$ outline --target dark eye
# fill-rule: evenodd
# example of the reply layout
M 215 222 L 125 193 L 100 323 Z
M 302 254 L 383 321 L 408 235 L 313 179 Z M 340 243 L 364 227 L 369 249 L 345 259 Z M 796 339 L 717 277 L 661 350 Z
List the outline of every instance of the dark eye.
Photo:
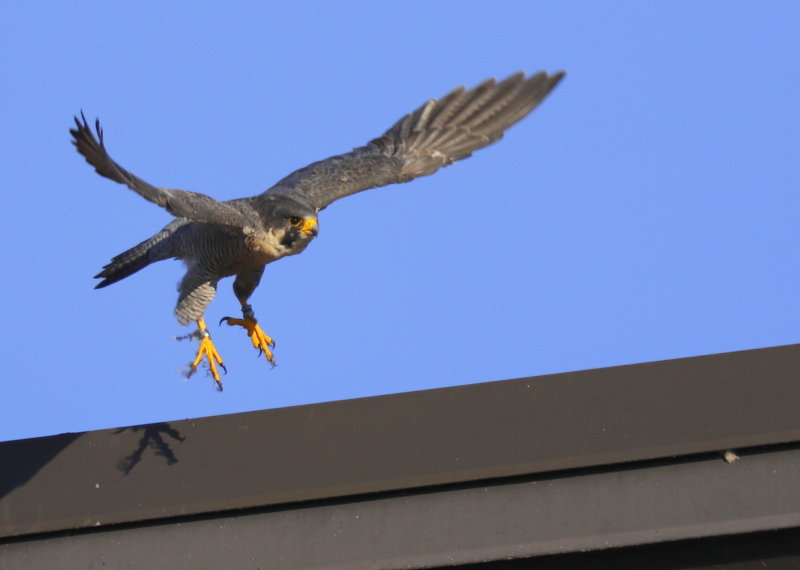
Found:
M 299 226 L 302 221 L 303 220 L 299 217 L 294 216 L 294 217 L 289 218 L 290 224 L 293 226 Z

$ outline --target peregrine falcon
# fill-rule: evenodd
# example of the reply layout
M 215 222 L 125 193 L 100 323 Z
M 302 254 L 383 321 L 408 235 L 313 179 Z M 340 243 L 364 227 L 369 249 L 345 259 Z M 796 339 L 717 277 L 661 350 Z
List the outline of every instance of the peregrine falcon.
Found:
M 348 153 L 315 162 L 290 174 L 262 193 L 251 197 L 220 201 L 200 193 L 153 186 L 120 166 L 107 154 L 99 119 L 91 130 L 84 115 L 75 118 L 76 127 L 70 130 L 75 147 L 98 174 L 128 187 L 166 210 L 176 218 L 150 238 L 113 258 L 95 277 L 103 280 L 95 288 L 104 288 L 158 261 L 171 258 L 182 259 L 188 268 L 179 285 L 179 295 L 175 313 L 181 326 L 194 321 L 198 329 L 187 337 L 199 339 L 199 347 L 186 377 L 191 376 L 205 359 L 219 391 L 222 387 L 218 366 L 227 370 L 211 339 L 203 314 L 215 295 L 218 281 L 234 275 L 233 290 L 242 308 L 242 318 L 224 317 L 220 322 L 244 327 L 254 346 L 274 365 L 273 340 L 263 332 L 248 301 L 261 279 L 266 264 L 303 251 L 318 233 L 318 213 L 336 200 L 367 189 L 404 182 L 433 173 L 501 139 L 504 131 L 530 113 L 560 81 L 565 72 L 526 75 L 521 71 L 499 82 L 491 78 L 468 90 L 460 86 L 439 100 L 433 99 L 402 118 L 381 136 Z

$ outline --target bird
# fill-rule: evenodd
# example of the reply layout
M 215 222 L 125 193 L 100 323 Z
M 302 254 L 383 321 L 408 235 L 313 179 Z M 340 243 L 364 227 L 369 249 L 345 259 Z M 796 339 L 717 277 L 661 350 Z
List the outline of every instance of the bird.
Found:
M 183 337 L 200 341 L 194 359 L 189 365 L 187 379 L 205 362 L 218 390 L 222 390 L 220 370 L 228 371 L 210 336 L 204 313 L 216 294 L 219 280 L 233 276 L 233 292 L 241 306 L 242 318 L 222 317 L 220 324 L 243 327 L 254 347 L 274 366 L 274 340 L 262 330 L 249 300 L 261 280 L 266 265 L 284 257 L 301 253 L 319 233 L 318 213 L 337 200 L 368 189 L 406 182 L 431 174 L 501 139 L 506 130 L 534 110 L 566 75 L 563 71 L 552 73 L 543 71 L 529 75 L 518 72 L 501 81 L 491 78 L 470 89 L 457 87 L 440 99 L 431 99 L 399 120 L 381 136 L 346 153 L 327 158 L 294 171 L 257 196 L 220 201 L 201 193 L 153 186 L 116 163 L 106 150 L 103 130 L 97 118 L 92 131 L 82 110 L 69 134 L 77 150 L 100 176 L 124 185 L 164 209 L 175 218 L 153 236 L 114 257 L 95 277 L 102 280 L 94 288 L 102 288 L 117 282 L 158 261 L 175 258 L 184 261 L 187 270 L 179 284 L 175 315 L 180 326 L 196 322 L 197 330 Z

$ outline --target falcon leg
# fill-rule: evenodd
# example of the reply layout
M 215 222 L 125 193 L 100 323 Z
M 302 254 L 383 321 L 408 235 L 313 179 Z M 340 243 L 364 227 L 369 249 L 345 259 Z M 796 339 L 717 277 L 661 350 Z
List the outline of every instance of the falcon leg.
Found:
M 259 350 L 259 356 L 263 352 L 266 358 L 273 367 L 277 364 L 271 350 L 275 345 L 273 339 L 266 334 L 261 328 L 256 320 L 252 308 L 249 304 L 243 303 L 242 308 L 243 319 L 228 317 L 221 318 L 220 324 L 224 321 L 230 326 L 241 326 L 245 328 L 252 342 L 253 346 Z
M 198 331 L 189 336 L 195 337 L 200 339 L 200 345 L 198 348 L 195 360 L 190 365 L 190 369 L 186 377 L 189 378 L 197 369 L 201 362 L 205 359 L 207 360 L 209 369 L 216 383 L 218 390 L 222 391 L 222 384 L 217 365 L 227 372 L 222 359 L 215 347 L 211 339 L 210 334 L 206 327 L 204 320 L 202 318 L 197 321 Z

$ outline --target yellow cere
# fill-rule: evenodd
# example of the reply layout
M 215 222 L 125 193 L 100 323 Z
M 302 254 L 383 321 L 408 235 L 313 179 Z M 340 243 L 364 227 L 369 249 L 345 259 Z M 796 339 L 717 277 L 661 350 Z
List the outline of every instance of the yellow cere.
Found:
M 307 218 L 304 222 L 301 229 L 306 235 L 310 235 L 318 233 L 318 224 L 316 219 L 312 218 Z

